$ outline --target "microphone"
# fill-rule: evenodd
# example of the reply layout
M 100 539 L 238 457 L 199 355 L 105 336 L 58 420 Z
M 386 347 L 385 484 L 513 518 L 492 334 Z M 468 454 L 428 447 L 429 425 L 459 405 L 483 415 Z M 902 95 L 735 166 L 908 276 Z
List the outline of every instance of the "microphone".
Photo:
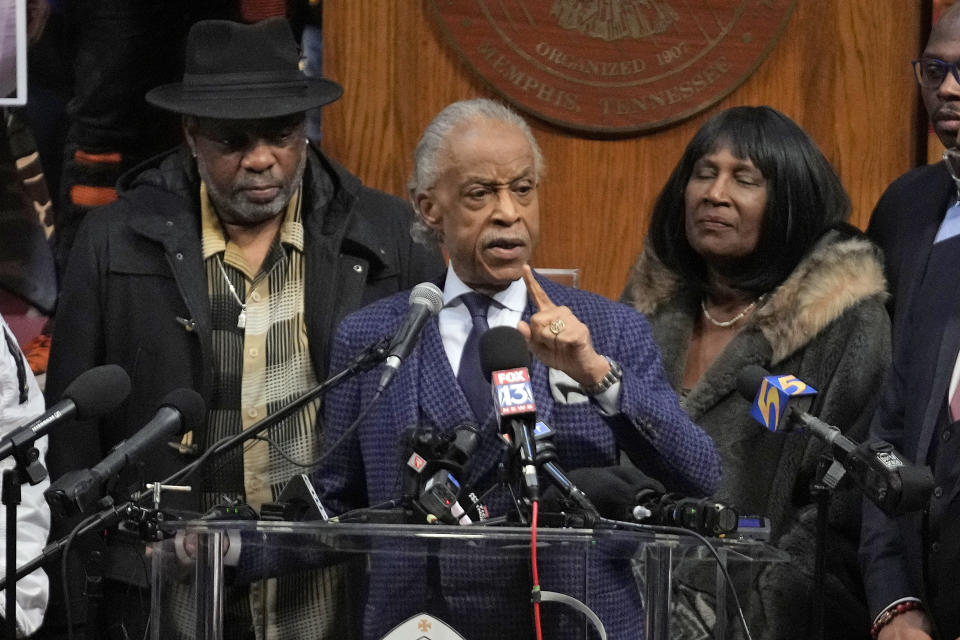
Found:
M 570 478 L 576 482 L 593 502 L 602 517 L 610 519 L 678 527 L 708 535 L 726 535 L 738 529 L 738 515 L 732 507 L 708 498 L 692 498 L 666 492 L 663 484 L 632 467 L 621 466 L 598 468 L 581 468 L 570 472 Z
M 533 432 L 536 449 L 536 457 L 535 461 L 538 467 L 544 470 L 554 486 L 579 510 L 590 520 L 595 520 L 599 513 L 586 494 L 573 483 L 556 462 L 557 458 L 556 449 L 552 441 L 555 430 L 542 421 L 537 421 Z
M 472 521 L 458 502 L 461 486 L 453 473 L 464 473 L 469 460 L 479 443 L 479 435 L 477 429 L 471 425 L 463 425 L 456 428 L 453 440 L 449 442 L 441 458 L 434 462 L 444 466 L 428 479 L 418 497 L 418 502 L 428 514 L 427 519 L 432 515 L 447 523 L 469 525 Z
M 810 395 L 817 392 L 792 375 L 774 376 L 758 365 L 749 365 L 739 373 L 737 383 L 738 392 L 753 403 L 751 415 L 770 430 L 790 432 L 798 428 L 811 432 L 829 446 L 833 457 L 851 477 L 864 494 L 888 515 L 897 515 L 922 509 L 926 505 L 934 483 L 929 466 L 907 463 L 891 444 L 880 440 L 858 444 L 843 435 L 837 427 L 828 424 L 790 404 L 790 398 L 799 395 Z
M 123 367 L 113 364 L 99 366 L 82 373 L 70 383 L 62 395 L 62 399 L 40 416 L 27 424 L 16 429 L 0 440 L 0 460 L 17 453 L 23 446 L 31 444 L 44 435 L 55 425 L 74 417 L 82 420 L 99 417 L 117 408 L 128 397 L 131 386 L 129 378 Z M 27 473 L 30 477 L 31 484 L 37 484 L 46 477 L 46 472 L 37 460 L 27 460 Z
M 89 470 L 72 471 L 63 475 L 46 490 L 45 497 L 53 512 L 61 516 L 68 516 L 77 513 L 83 514 L 92 510 L 103 496 L 105 484 L 122 470 L 145 456 L 156 444 L 167 440 L 182 429 L 189 431 L 199 427 L 204 417 L 205 407 L 201 396 L 194 390 L 180 388 L 167 394 L 154 416 L 146 425 L 131 437 L 117 444 L 105 458 Z
M 385 362 L 385 368 L 381 376 L 377 392 L 381 392 L 389 383 L 404 359 L 409 356 L 415 345 L 423 327 L 430 317 L 438 313 L 443 305 L 443 296 L 441 290 L 431 282 L 424 282 L 415 286 L 409 296 L 409 310 L 403 324 L 395 335 L 388 349 L 388 355 Z
M 649 517 L 649 513 L 636 512 L 639 504 L 648 502 L 652 496 L 658 497 L 665 494 L 665 487 L 659 482 L 634 469 L 626 469 L 622 473 L 619 467 L 582 467 L 569 472 L 568 477 L 584 492 L 601 516 L 609 519 L 630 521 Z M 629 476 L 623 474 L 633 472 Z
M 431 429 L 419 428 L 413 430 L 407 438 L 406 463 L 411 486 L 404 490 L 405 498 L 412 498 L 414 510 L 429 522 L 441 521 L 450 524 L 473 524 L 458 501 L 462 487 L 456 476 L 464 473 L 470 458 L 479 445 L 479 433 L 474 425 L 461 425 L 455 428 L 453 436 L 438 434 Z M 421 483 L 424 474 L 430 474 L 426 481 Z
M 539 486 L 535 461 L 536 451 L 532 433 L 536 418 L 536 409 L 529 372 L 531 357 L 525 340 L 517 329 L 507 326 L 500 326 L 489 329 L 480 337 L 479 346 L 481 367 L 485 376 L 491 379 L 494 404 L 499 421 L 501 435 L 519 451 L 522 477 L 528 497 L 531 501 L 539 499 Z
M 435 473 L 428 479 L 419 495 L 418 502 L 425 513 L 426 521 L 431 524 L 441 521 L 448 524 L 470 525 L 472 521 L 458 502 L 458 496 L 461 490 L 461 485 L 450 471 L 446 469 L 441 469 Z

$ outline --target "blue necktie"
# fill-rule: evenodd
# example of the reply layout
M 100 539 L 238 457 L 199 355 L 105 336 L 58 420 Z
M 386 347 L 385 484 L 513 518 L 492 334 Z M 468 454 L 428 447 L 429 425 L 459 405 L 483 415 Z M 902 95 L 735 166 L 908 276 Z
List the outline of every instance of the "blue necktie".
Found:
M 492 299 L 488 297 L 474 292 L 470 292 L 460 296 L 472 317 L 473 325 L 465 343 L 461 359 L 457 378 L 472 409 L 479 422 L 483 422 L 492 408 L 492 400 L 489 380 L 485 379 L 480 363 L 479 344 L 480 336 L 488 330 L 487 311 Z

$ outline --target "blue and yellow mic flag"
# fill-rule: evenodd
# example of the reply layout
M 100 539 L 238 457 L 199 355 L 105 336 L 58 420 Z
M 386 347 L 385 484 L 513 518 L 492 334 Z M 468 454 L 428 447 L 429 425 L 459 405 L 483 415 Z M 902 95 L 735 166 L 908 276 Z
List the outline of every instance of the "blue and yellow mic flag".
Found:
M 784 417 L 789 399 L 800 396 L 816 395 L 817 391 L 813 388 L 792 375 L 770 375 L 763 378 L 751 409 L 751 416 L 772 432 L 777 431 L 781 420 Z

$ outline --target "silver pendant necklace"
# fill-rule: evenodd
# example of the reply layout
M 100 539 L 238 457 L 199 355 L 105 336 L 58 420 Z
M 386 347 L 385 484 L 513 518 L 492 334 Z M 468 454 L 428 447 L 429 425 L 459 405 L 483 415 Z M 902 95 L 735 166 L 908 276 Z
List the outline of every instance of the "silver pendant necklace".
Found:
M 229 279 L 225 271 L 223 264 L 219 255 L 217 255 L 217 262 L 224 280 L 230 292 L 240 307 L 240 311 L 237 320 L 237 327 L 241 329 L 245 329 L 246 323 L 246 311 L 247 307 L 245 301 L 242 301 L 238 295 L 234 286 Z

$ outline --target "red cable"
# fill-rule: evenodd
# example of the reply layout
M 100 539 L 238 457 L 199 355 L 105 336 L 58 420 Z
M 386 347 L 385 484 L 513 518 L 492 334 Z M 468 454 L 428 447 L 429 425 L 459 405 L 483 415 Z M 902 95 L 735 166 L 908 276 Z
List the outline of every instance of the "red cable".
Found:
M 537 562 L 537 536 L 538 508 L 539 502 L 535 499 L 532 504 L 531 539 L 531 555 L 533 592 L 538 596 L 540 589 Z M 536 635 L 536 640 L 542 640 L 542 632 L 540 616 L 540 605 L 539 596 L 533 602 L 534 619 Z

